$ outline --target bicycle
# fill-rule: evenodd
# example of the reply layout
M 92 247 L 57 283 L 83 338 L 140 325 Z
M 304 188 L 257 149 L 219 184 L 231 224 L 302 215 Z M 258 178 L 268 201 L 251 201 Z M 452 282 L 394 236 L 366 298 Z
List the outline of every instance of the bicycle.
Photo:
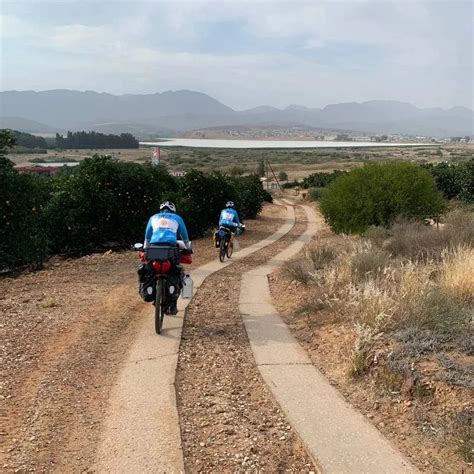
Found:
M 181 292 L 183 274 L 177 275 L 170 282 L 171 271 L 178 263 L 191 263 L 191 254 L 192 250 L 183 249 L 178 246 L 165 245 L 159 246 L 151 246 L 143 250 L 143 244 L 135 244 L 135 249 L 140 251 L 139 256 L 140 260 L 145 264 L 152 264 L 149 268 L 150 274 L 145 288 L 148 293 L 150 298 L 144 300 L 154 302 L 155 310 L 155 332 L 161 335 L 164 318 L 173 299 L 171 295 Z
M 228 260 L 231 258 L 234 250 L 234 236 L 239 235 L 246 227 L 242 224 L 235 228 L 235 233 L 231 229 L 224 226 L 220 226 L 219 230 L 214 235 L 215 246 L 219 248 L 219 260 L 223 263 L 227 255 Z

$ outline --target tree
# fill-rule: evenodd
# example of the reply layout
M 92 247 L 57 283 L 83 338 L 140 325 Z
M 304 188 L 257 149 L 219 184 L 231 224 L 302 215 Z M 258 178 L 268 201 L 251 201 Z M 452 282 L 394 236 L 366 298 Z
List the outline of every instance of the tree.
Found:
M 281 181 L 287 181 L 288 179 L 288 174 L 284 171 L 280 171 L 278 175 L 278 180 Z
M 421 220 L 430 217 L 438 216 L 444 208 L 444 202 L 436 186 L 434 179 L 426 170 L 415 164 L 399 162 L 389 162 L 387 163 L 373 163 L 340 176 L 327 188 L 320 201 L 320 208 L 326 220 L 334 231 L 338 233 L 362 233 L 370 226 L 388 226 L 398 217 Z

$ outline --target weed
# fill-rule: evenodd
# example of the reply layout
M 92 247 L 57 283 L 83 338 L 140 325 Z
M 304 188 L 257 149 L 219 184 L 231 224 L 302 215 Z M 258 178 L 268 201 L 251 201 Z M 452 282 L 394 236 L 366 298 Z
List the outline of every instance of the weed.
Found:
M 311 270 L 310 266 L 307 260 L 303 259 L 300 259 L 291 261 L 285 266 L 285 271 L 291 280 L 307 285 L 311 281 L 312 277 L 310 272 Z
M 376 278 L 382 274 L 383 274 L 384 270 L 390 263 L 390 255 L 385 251 L 376 249 L 372 250 L 369 249 L 354 255 L 351 260 L 351 273 L 354 281 L 358 281 L 370 278 Z
M 336 250 L 332 247 L 325 245 L 317 244 L 308 248 L 306 253 L 308 258 L 310 259 L 315 270 L 320 270 L 335 260 L 337 255 Z

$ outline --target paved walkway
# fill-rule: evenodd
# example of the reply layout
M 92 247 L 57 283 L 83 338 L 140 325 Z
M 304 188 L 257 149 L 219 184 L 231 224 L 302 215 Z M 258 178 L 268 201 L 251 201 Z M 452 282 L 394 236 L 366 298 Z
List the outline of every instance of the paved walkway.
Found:
M 144 310 L 139 334 L 132 346 L 112 393 L 96 458 L 95 471 L 121 473 L 142 472 L 184 472 L 184 467 L 174 383 L 183 322 L 184 312 L 190 301 L 179 299 L 179 314 L 174 317 L 166 317 L 164 321 L 164 332 L 159 336 L 155 334 L 151 316 L 152 306 L 146 306 Z M 236 252 L 231 261 L 227 260 L 223 263 L 213 261 L 192 271 L 195 292 L 200 288 L 206 277 L 276 241 L 290 231 L 295 222 L 294 208 L 287 206 L 287 220 L 275 233 L 260 242 Z
M 267 385 L 286 414 L 293 428 L 297 431 L 321 470 L 326 473 L 347 473 L 400 474 L 417 472 L 362 414 L 351 407 L 311 362 L 305 351 L 295 339 L 271 303 L 268 275 L 283 263 L 298 253 L 315 234 L 317 229 L 316 214 L 311 208 L 304 206 L 308 219 L 308 228 L 300 238 L 264 265 L 245 273 L 242 279 L 240 297 L 240 309 L 257 365 Z

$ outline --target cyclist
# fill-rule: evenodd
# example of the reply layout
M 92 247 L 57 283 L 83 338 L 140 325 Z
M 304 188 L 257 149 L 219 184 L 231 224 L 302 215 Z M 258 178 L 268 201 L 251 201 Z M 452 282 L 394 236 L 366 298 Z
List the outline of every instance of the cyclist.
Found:
M 146 229 L 144 247 L 146 248 L 152 245 L 164 245 L 168 246 L 177 245 L 178 238 L 183 241 L 187 249 L 190 249 L 188 233 L 184 221 L 176 212 L 176 207 L 174 203 L 167 201 L 160 204 L 160 212 L 150 217 Z M 180 283 L 182 267 L 179 264 L 179 257 L 176 261 L 172 262 L 173 266 L 168 278 L 169 282 L 169 289 L 173 288 L 174 290 L 170 295 L 171 302 L 168 309 L 167 314 L 173 315 L 177 314 L 177 301 L 179 294 Z
M 237 212 L 234 208 L 234 201 L 227 201 L 225 209 L 221 210 L 219 221 L 219 225 L 227 228 L 231 230 L 231 231 L 235 231 L 237 227 L 239 227 L 241 223 Z

